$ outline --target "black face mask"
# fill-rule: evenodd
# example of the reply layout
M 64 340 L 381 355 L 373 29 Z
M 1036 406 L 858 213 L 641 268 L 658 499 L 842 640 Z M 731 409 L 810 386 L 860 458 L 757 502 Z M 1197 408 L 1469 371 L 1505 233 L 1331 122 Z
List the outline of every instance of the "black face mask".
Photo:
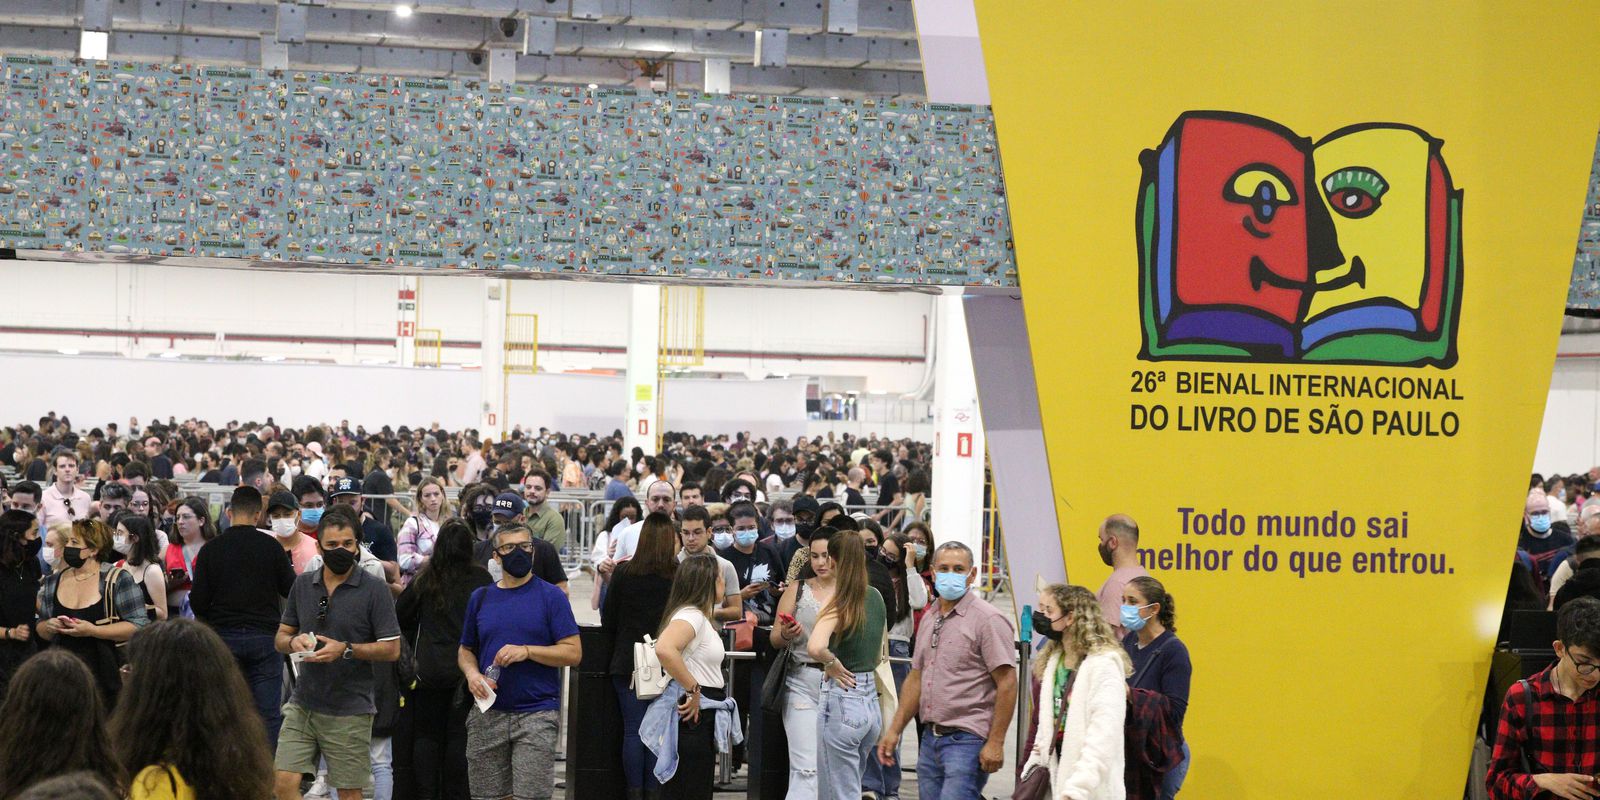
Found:
M 802 541 L 809 542 L 813 533 L 818 526 L 812 522 L 796 522 L 796 534 Z
M 336 575 L 343 575 L 348 573 L 356 562 L 356 554 L 342 547 L 336 548 L 321 548 L 324 566 Z
M 532 559 L 532 554 L 518 548 L 507 554 L 501 556 L 501 564 L 506 574 L 514 578 L 523 578 L 531 572 L 533 564 Z
M 879 558 L 880 554 L 880 546 L 867 546 L 865 549 L 866 558 L 872 559 Z
M 82 554 L 83 548 L 68 546 L 63 549 L 63 558 L 69 567 L 76 569 L 81 567 L 85 564 L 87 559 Z
M 37 558 L 42 548 L 43 538 L 35 538 L 25 543 L 25 554 L 30 558 Z
M 1034 611 L 1032 615 L 1032 622 L 1033 628 L 1036 633 L 1053 641 L 1061 641 L 1066 631 L 1056 630 L 1052 627 L 1053 621 L 1042 612 Z
M 488 508 L 478 508 L 471 512 L 470 519 L 473 525 L 480 531 L 489 528 L 492 522 L 492 510 Z

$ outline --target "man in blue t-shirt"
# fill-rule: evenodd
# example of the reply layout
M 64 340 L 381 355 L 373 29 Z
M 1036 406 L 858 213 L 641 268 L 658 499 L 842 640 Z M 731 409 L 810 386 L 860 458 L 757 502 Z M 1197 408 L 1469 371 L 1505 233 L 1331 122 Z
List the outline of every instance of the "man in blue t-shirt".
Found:
M 581 659 L 580 633 L 565 592 L 532 574 L 534 546 L 531 532 L 523 525 L 505 527 L 493 536 L 493 556 L 503 571 L 498 582 L 473 592 L 464 619 L 458 661 L 472 695 L 479 701 L 467 720 L 467 750 L 470 794 L 475 797 L 551 798 L 554 786 L 554 766 L 561 694 L 559 667 L 577 665 Z

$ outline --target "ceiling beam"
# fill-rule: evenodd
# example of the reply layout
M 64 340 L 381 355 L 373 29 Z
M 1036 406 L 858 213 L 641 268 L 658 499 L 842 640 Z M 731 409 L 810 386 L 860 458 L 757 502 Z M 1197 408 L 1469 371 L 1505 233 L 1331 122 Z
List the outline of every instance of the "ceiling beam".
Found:
M 303 70 L 486 79 L 487 58 L 474 59 L 475 52 L 382 45 L 358 45 L 315 41 L 288 46 L 289 69 Z M 900 97 L 919 100 L 924 93 L 921 72 L 794 66 L 762 69 L 745 64 L 734 64 L 731 76 L 733 92 L 751 94 L 795 94 L 848 97 Z M 260 67 L 260 35 L 235 37 L 116 31 L 111 36 L 111 58 L 166 63 L 196 63 L 221 66 Z M 638 71 L 628 59 L 559 55 L 551 56 L 520 56 L 517 60 L 517 81 L 575 84 L 629 85 Z M 77 53 L 78 28 L 0 24 L 0 51 L 72 58 Z M 673 88 L 699 88 L 702 78 L 700 61 L 679 63 L 670 74 Z

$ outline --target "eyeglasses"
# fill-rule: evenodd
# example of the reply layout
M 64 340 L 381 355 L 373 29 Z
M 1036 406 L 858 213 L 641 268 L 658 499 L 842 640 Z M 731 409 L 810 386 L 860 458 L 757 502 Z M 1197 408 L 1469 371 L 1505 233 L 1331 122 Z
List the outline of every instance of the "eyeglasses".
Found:
M 937 649 L 941 629 L 947 617 L 942 615 L 936 618 L 932 631 L 931 649 Z
M 732 527 L 724 526 L 712 527 L 712 534 L 731 534 L 733 531 Z
M 1580 661 L 1575 657 L 1568 653 L 1568 657 L 1571 659 L 1578 674 L 1586 677 L 1594 674 L 1600 670 L 1600 663 Z
M 516 543 L 503 545 L 496 548 L 495 552 L 502 556 L 510 555 L 514 550 L 520 550 L 526 553 L 532 554 L 536 548 L 532 542 L 526 542 L 524 543 Z
M 330 600 L 330 596 L 323 596 L 318 603 L 318 610 L 317 623 L 319 627 L 326 621 L 329 609 Z

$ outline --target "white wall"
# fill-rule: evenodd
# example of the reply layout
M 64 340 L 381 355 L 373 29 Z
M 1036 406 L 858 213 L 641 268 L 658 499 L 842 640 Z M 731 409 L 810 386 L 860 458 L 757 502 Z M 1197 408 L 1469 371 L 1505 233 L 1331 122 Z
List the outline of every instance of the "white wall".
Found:
M 34 420 L 51 411 L 70 417 L 77 428 L 88 428 L 134 416 L 143 422 L 156 417 L 199 418 L 214 422 L 274 419 L 291 427 L 348 420 L 370 427 L 427 424 L 435 422 L 450 430 L 476 426 L 480 376 L 476 370 L 221 361 L 24 354 L 0 354 L 0 372 L 9 388 L 0 394 L 0 418 L 5 424 Z M 665 382 L 666 429 L 701 434 L 752 432 L 755 436 L 793 438 L 807 431 L 804 379 L 762 380 L 671 379 Z M 608 434 L 619 425 L 625 392 L 622 377 L 573 374 L 511 375 L 508 383 L 510 424 L 572 432 Z
M 398 277 L 135 265 L 8 262 L 0 273 L 1 327 L 196 332 L 200 339 L 132 338 L 0 332 L 0 351 L 77 351 L 140 356 L 173 348 L 186 355 L 256 358 L 273 356 L 347 364 L 394 362 Z M 924 327 L 931 296 L 916 293 L 732 287 L 706 289 L 705 370 L 759 378 L 770 374 L 835 378 L 863 391 L 902 393 L 916 388 L 923 376 Z M 554 347 L 626 348 L 627 284 L 550 280 L 509 281 L 511 312 L 539 314 L 541 370 L 623 369 L 625 355 Z M 420 278 L 418 290 L 418 327 L 439 329 L 446 341 L 476 342 L 482 339 L 483 278 L 465 274 Z M 442 361 L 471 366 L 481 359 L 472 347 L 445 348 Z M 240 333 L 289 338 L 284 341 L 244 341 Z M 313 341 L 367 338 L 374 342 L 356 345 Z M 714 355 L 726 351 L 753 351 L 765 355 Z
M 1600 334 L 1569 334 L 1561 336 L 1533 469 L 1542 474 L 1583 472 L 1600 463 L 1600 366 Z

